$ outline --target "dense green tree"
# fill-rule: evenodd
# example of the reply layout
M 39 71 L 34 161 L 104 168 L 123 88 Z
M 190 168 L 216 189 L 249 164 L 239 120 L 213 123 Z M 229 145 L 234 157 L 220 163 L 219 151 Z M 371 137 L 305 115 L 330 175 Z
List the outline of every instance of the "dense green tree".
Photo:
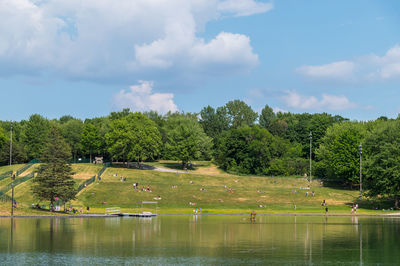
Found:
M 143 160 L 152 159 L 156 158 L 159 154 L 161 149 L 161 136 L 155 123 L 145 115 L 140 113 L 131 113 L 116 119 L 112 120 L 109 131 L 106 135 L 106 139 L 109 153 L 110 153 L 113 159 L 119 159 L 125 161 L 135 161 L 139 163 Z
M 390 197 L 394 198 L 395 208 L 399 209 L 400 185 L 400 120 L 378 123 L 375 128 L 366 138 L 363 145 L 367 159 L 365 167 L 366 171 L 366 183 L 369 190 L 369 195 L 376 196 Z
M 322 138 L 322 142 L 317 151 L 316 150 L 317 159 L 320 161 L 318 165 L 317 173 L 322 178 L 328 179 L 329 181 L 341 184 L 353 185 L 359 183 L 359 154 L 358 147 L 363 140 L 366 134 L 366 128 L 362 123 L 350 122 L 344 122 L 346 123 L 335 124 L 328 129 L 325 136 Z
M 59 131 L 56 127 L 51 127 L 41 158 L 41 164 L 39 167 L 37 176 L 33 178 L 32 190 L 35 197 L 39 200 L 45 200 L 54 203 L 57 197 L 64 202 L 67 202 L 75 198 L 77 192 L 74 186 L 75 183 L 72 177 L 73 173 L 70 165 L 68 162 L 71 157 L 71 152 L 69 146 L 63 139 Z
M 110 121 L 122 118 L 127 116 L 131 113 L 129 108 L 125 108 L 121 111 L 117 112 L 111 112 L 109 116 Z
M 96 152 L 98 152 L 100 145 L 100 141 L 99 137 L 98 130 L 93 124 L 86 123 L 83 127 L 81 138 L 81 143 L 83 150 L 89 154 L 90 162 L 92 162 L 92 154 Z
M 45 118 L 38 114 L 35 114 L 30 116 L 29 120 L 26 123 L 23 132 L 22 140 L 24 145 L 25 151 L 27 152 L 27 156 L 29 160 L 36 158 L 40 158 L 48 136 L 50 129 L 50 122 Z
M 237 128 L 243 126 L 249 126 L 253 125 L 257 118 L 258 117 L 257 113 L 253 111 L 251 107 L 244 102 L 240 100 L 232 100 L 234 101 L 230 101 L 224 106 L 226 107 L 227 115 L 229 119 L 229 124 L 231 128 Z
M 281 146 L 274 136 L 265 129 L 258 126 L 253 126 L 251 127 L 242 127 L 224 132 L 219 141 L 215 159 L 218 165 L 225 170 L 245 174 L 265 174 L 269 173 L 270 162 L 273 158 L 282 156 L 285 152 L 285 147 Z
M 72 154 L 73 160 L 75 163 L 78 153 L 81 151 L 82 147 L 81 142 L 82 138 L 83 128 L 84 126 L 82 121 L 78 119 L 74 119 L 72 118 L 60 125 L 62 135 L 69 146 L 70 146 Z
M 4 129 L 0 127 L 0 148 L 4 146 L 2 145 L 5 145 L 7 141 L 7 139 L 10 139 L 6 137 L 6 133 Z
M 205 158 L 210 156 L 211 148 L 211 140 L 204 132 L 202 128 L 196 120 L 196 116 L 188 114 L 174 114 L 168 118 L 166 125 L 167 139 L 165 146 L 165 156 L 169 159 L 178 160 L 182 162 L 184 168 L 187 164 L 187 163 L 195 159 Z
M 271 127 L 276 119 L 276 115 L 273 110 L 272 108 L 267 105 L 263 108 L 259 117 L 259 125 L 264 128 L 271 132 Z
M 61 117 L 60 117 L 59 121 L 61 125 L 62 124 L 69 122 L 71 120 L 76 120 L 75 118 L 69 115 L 65 115 Z
M 202 109 L 200 113 L 200 120 L 199 122 L 202 126 L 204 131 L 207 135 L 208 136 L 214 139 L 218 137 L 223 131 L 228 130 L 229 126 L 229 118 L 227 114 L 227 110 L 226 107 L 218 107 L 216 110 L 210 106 L 207 106 Z
M 110 118 L 108 117 L 95 117 L 97 118 L 87 119 L 85 120 L 85 124 L 92 124 L 97 129 L 99 145 L 98 147 L 98 151 L 99 155 L 101 154 L 104 158 L 108 157 L 108 148 L 106 142 L 106 134 L 108 133 L 110 124 Z

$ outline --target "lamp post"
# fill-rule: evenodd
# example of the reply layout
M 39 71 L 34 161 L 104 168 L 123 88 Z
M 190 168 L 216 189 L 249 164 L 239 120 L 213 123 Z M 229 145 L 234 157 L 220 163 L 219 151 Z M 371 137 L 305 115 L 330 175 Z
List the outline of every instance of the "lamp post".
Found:
M 11 167 L 12 163 L 12 137 L 13 129 L 11 124 L 10 133 L 10 153 L 9 164 Z
M 312 182 L 312 132 L 311 130 L 309 135 L 310 141 L 310 156 L 309 154 L 310 158 L 310 182 Z
M 359 148 L 360 164 L 360 174 L 359 172 L 360 176 L 360 198 L 362 198 L 362 145 L 360 142 Z

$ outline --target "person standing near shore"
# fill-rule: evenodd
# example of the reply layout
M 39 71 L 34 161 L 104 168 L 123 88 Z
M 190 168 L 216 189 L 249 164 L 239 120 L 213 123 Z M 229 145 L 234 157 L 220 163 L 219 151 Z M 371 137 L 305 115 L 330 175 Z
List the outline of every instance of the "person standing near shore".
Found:
M 326 204 L 325 211 L 325 215 L 327 215 L 328 211 L 328 206 Z

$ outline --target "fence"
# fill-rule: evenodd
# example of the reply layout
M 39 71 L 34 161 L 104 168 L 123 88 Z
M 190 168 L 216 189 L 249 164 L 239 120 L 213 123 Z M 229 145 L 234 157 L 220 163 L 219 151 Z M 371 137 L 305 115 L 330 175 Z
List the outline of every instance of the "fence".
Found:
M 68 162 L 70 163 L 76 164 L 79 163 L 91 163 L 90 158 L 80 158 L 76 159 L 75 160 L 73 159 Z
M 86 180 L 81 184 L 79 185 L 78 190 L 77 188 L 78 193 L 84 188 L 89 185 L 95 181 L 96 176 L 92 176 L 91 178 Z
M 18 176 L 28 169 L 29 168 L 34 164 L 39 163 L 39 161 L 40 160 L 34 159 L 32 160 L 22 167 L 16 171 L 16 176 Z
M 0 181 L 4 179 L 12 176 L 12 171 L 10 171 L 0 174 Z
M 112 163 L 109 162 L 105 163 L 103 168 L 99 171 L 99 172 L 97 176 L 99 181 L 101 178 L 101 176 L 107 168 L 111 166 L 111 164 Z
M 11 197 L 7 196 L 6 193 L 13 188 L 11 187 L 14 186 L 14 187 L 34 177 L 34 173 L 33 172 L 21 178 L 19 178 L 8 184 L 3 188 L 0 191 L 0 200 L 3 201 L 11 201 Z

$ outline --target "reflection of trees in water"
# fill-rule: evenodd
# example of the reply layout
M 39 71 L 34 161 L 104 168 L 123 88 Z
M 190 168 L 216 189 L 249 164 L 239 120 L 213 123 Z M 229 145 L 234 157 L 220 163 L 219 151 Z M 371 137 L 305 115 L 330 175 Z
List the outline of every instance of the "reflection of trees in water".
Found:
M 160 216 L 156 218 L 145 219 L 137 218 L 80 218 L 0 219 L 0 249 L 12 252 L 25 252 L 38 251 L 52 253 L 62 252 L 85 255 L 130 257 L 135 256 L 158 256 L 177 257 L 181 256 L 230 257 L 234 258 L 253 257 L 289 258 L 295 255 L 305 263 L 335 262 L 338 256 L 354 261 L 375 262 L 377 257 L 385 261 L 393 259 L 400 244 L 396 239 L 400 232 L 400 222 L 394 219 L 374 219 L 355 217 L 278 217 L 259 216 L 255 224 L 251 224 L 247 216 L 218 217 L 214 216 Z

